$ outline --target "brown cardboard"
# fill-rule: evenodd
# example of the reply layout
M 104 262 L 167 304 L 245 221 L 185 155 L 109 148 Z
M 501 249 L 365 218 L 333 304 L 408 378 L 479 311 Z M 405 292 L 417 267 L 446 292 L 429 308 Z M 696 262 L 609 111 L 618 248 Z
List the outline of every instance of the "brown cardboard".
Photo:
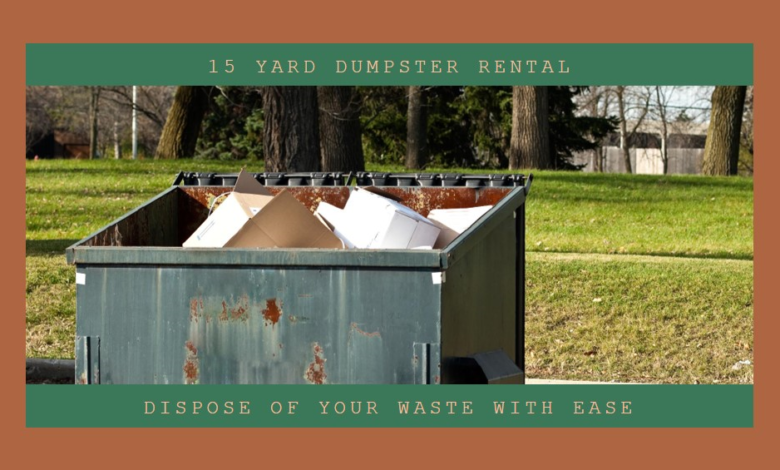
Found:
M 260 248 L 343 248 L 341 241 L 289 192 L 283 190 L 275 196 L 248 173 L 242 170 L 238 177 L 234 190 L 227 198 L 192 235 L 182 246 L 197 248 L 231 247 Z
M 259 213 L 249 220 L 225 246 L 230 247 L 324 248 L 342 248 L 342 242 L 305 207 L 284 189 L 265 205 Z
M 249 173 L 242 169 L 239 174 L 236 183 L 232 192 L 238 193 L 267 195 L 265 196 L 272 196 L 271 192 L 261 184 Z

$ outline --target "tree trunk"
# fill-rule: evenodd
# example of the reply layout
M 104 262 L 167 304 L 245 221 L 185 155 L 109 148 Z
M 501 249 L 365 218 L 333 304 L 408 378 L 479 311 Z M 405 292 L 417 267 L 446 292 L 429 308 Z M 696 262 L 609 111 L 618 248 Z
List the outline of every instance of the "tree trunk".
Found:
M 668 165 L 669 161 L 668 156 L 668 142 L 669 134 L 667 112 L 667 105 L 661 94 L 661 90 L 660 86 L 655 86 L 656 98 L 656 102 L 659 116 L 661 120 L 662 127 L 661 132 L 661 156 L 663 168 L 663 174 L 668 174 Z
M 263 141 L 266 171 L 279 172 L 320 171 L 320 145 L 318 120 L 317 87 L 276 86 L 278 87 L 263 87 L 261 91 L 263 99 L 264 119 Z
M 513 86 L 512 130 L 510 146 L 509 169 L 527 168 L 544 169 L 551 168 L 552 164 L 549 147 L 548 96 L 548 88 L 543 86 Z
M 663 174 L 668 174 L 669 159 L 668 156 L 668 136 L 665 125 L 661 141 L 661 154 L 663 169 Z
M 212 87 L 179 86 L 175 93 L 173 103 L 167 117 L 155 155 L 155 159 L 170 159 L 189 158 L 194 156 L 197 140 L 203 120 L 208 108 Z
M 407 149 L 405 166 L 409 169 L 418 169 L 423 167 L 427 162 L 428 156 L 427 133 L 427 113 L 425 107 L 425 96 L 421 86 L 409 86 L 408 89 L 409 100 L 407 114 Z
M 712 95 L 712 112 L 707 134 L 703 159 L 702 172 L 706 175 L 737 175 L 741 126 L 747 86 L 717 86 Z
M 90 159 L 98 158 L 98 119 L 99 109 L 100 87 L 96 87 L 89 87 L 90 97 L 89 114 L 90 130 L 89 147 L 90 145 L 89 151 Z
M 589 92 L 591 96 L 590 105 L 590 115 L 595 118 L 599 117 L 599 106 L 600 96 L 598 86 L 589 86 Z M 601 145 L 601 142 L 599 141 L 596 148 L 593 149 L 593 162 L 592 167 L 594 172 L 603 172 Z
M 317 96 L 319 107 L 319 119 L 321 154 L 321 171 L 364 171 L 365 168 L 361 137 L 361 131 L 359 118 L 360 109 L 354 87 L 332 86 L 317 87 Z
M 617 87 L 616 92 L 617 97 L 620 123 L 619 132 L 620 130 L 620 147 L 624 160 L 624 165 L 627 173 L 632 173 L 632 170 L 630 156 L 630 147 L 628 143 L 629 136 L 628 135 L 626 117 L 626 106 L 624 92 L 626 87 Z

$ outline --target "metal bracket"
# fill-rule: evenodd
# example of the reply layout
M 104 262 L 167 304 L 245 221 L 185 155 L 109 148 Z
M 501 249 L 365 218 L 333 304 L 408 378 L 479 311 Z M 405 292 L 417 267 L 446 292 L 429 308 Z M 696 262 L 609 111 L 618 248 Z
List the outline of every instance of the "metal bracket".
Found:
M 100 384 L 100 359 L 99 355 L 100 347 L 100 338 L 97 336 L 77 336 L 75 348 L 75 375 L 77 384 Z
M 413 345 L 413 359 L 412 359 L 414 375 L 414 384 L 441 384 L 441 371 L 440 348 L 439 343 L 419 343 L 415 342 Z

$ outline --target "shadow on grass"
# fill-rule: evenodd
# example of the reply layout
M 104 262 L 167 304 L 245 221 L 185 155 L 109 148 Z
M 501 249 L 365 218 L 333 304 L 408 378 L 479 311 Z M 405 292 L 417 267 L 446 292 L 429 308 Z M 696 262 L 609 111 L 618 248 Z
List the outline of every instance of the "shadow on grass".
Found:
M 64 255 L 67 247 L 79 241 L 78 239 L 60 239 L 38 240 L 34 240 L 26 239 L 26 256 L 45 255 Z
M 147 166 L 134 168 L 129 166 L 125 168 L 77 168 L 73 167 L 57 168 L 53 168 L 49 166 L 36 167 L 30 166 L 25 170 L 27 174 L 65 175 L 77 175 L 88 174 L 92 175 L 121 173 L 126 174 L 157 174 L 157 172 Z M 172 180 L 177 175 L 172 175 Z
M 165 190 L 168 186 L 160 186 L 159 191 L 157 191 L 158 188 L 147 189 L 121 188 L 106 188 L 102 187 L 96 188 L 27 188 L 26 193 L 31 194 L 74 196 L 85 198 L 111 196 L 135 196 L 147 194 L 152 195 L 156 194 Z
M 526 248 L 526 253 L 559 254 L 569 254 L 622 256 L 636 256 L 659 257 L 694 259 L 699 259 L 704 260 L 708 259 L 719 260 L 728 260 L 751 261 L 755 260 L 753 254 L 723 252 L 705 253 L 698 253 L 660 252 L 631 252 L 627 253 L 589 252 L 558 250 L 535 250 Z

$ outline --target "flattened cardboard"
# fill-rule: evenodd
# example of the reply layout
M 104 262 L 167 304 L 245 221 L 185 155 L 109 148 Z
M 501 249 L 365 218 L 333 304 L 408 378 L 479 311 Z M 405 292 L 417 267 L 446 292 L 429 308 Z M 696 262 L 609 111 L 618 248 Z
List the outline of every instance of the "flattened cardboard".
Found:
M 242 170 L 233 191 L 227 198 L 192 235 L 182 246 L 187 247 L 202 247 L 217 248 L 221 247 L 294 248 L 343 248 L 340 240 L 287 191 L 282 191 L 275 197 L 248 173 Z
M 287 191 L 283 190 L 264 206 L 260 212 L 249 220 L 228 243 L 225 247 L 298 248 L 342 248 L 342 243 L 340 239 L 317 219 L 309 210 Z
M 272 196 L 271 192 L 261 184 L 249 173 L 242 169 L 238 176 L 233 192 L 237 193 L 252 194 L 256 194 L 268 196 Z

